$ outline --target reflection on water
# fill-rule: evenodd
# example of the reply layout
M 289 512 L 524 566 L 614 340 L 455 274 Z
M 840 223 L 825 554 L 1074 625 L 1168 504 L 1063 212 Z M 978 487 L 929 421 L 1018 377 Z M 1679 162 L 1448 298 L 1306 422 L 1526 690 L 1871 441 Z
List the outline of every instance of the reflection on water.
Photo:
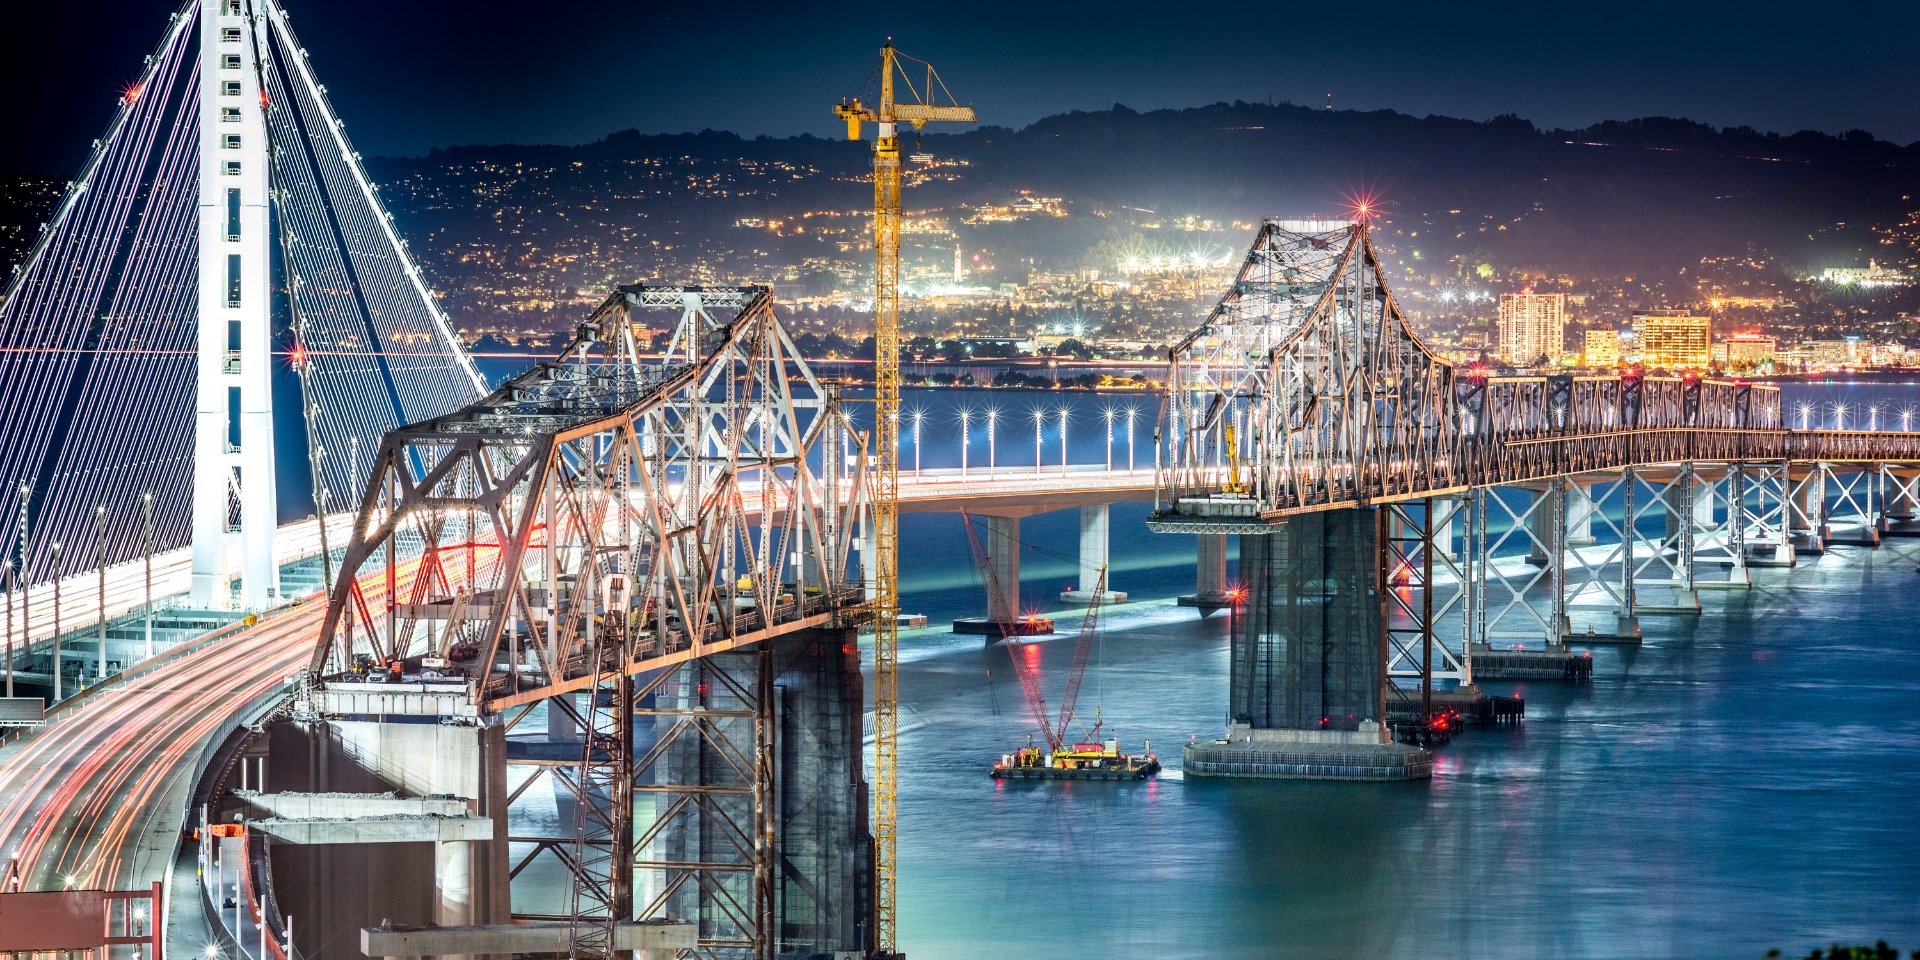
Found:
M 1643 647 L 1598 647 L 1593 685 L 1487 681 L 1484 690 L 1527 697 L 1528 720 L 1516 730 L 1473 730 L 1441 751 L 1431 783 L 1385 785 L 1183 780 L 1178 743 L 1219 733 L 1226 700 L 1226 617 L 1205 621 L 1162 600 L 1192 587 L 1190 538 L 1145 534 L 1143 505 L 1113 511 L 1114 586 L 1147 601 L 1114 608 L 1082 694 L 1082 714 L 1101 704 L 1110 731 L 1131 748 L 1151 737 L 1169 772 L 1150 784 L 996 784 L 985 767 L 1035 730 L 1003 651 L 932 629 L 903 638 L 900 945 L 915 958 L 968 958 L 1012 950 L 1064 960 L 1112 957 L 1758 957 L 1770 948 L 1805 951 L 1838 939 L 1920 946 L 1920 677 L 1910 666 L 1920 641 L 1920 541 L 1891 540 L 1879 550 L 1844 546 L 1791 570 L 1755 570 L 1751 591 L 1704 593 L 1702 617 L 1646 615 Z M 908 515 L 903 528 L 905 608 L 943 619 L 977 611 L 979 590 L 955 516 Z M 1067 511 L 1023 520 L 1023 578 L 1029 600 L 1053 593 L 1072 578 L 1077 520 Z M 1058 690 L 1072 649 L 1070 636 L 1046 642 L 1043 665 L 1050 693 Z M 1896 405 L 1914 389 L 1875 386 Z
M 903 667 L 901 943 L 916 957 L 969 957 L 1016 946 L 1059 958 L 1123 956 L 1545 956 L 1600 957 L 1757 956 L 1775 945 L 1804 949 L 1836 939 L 1920 943 L 1920 679 L 1904 666 L 1920 610 L 1915 571 L 1920 542 L 1896 542 L 1877 551 L 1846 547 L 1794 570 L 1757 570 L 1751 593 L 1708 593 L 1701 618 L 1648 616 L 1643 648 L 1598 648 L 1594 684 L 1488 682 L 1487 691 L 1527 697 L 1528 721 L 1517 730 L 1474 730 L 1442 750 L 1432 783 L 1387 785 L 1218 782 L 1180 778 L 1178 742 L 1219 731 L 1225 699 L 1226 625 L 1159 602 L 1128 606 L 1105 635 L 1082 697 L 1129 746 L 1150 737 L 1171 768 L 1157 783 L 997 785 L 984 767 L 1033 729 L 1003 652 L 957 638 L 910 639 L 920 654 Z M 1043 668 L 1056 691 L 1072 642 L 1048 642 Z
M 1839 939 L 1920 947 L 1920 630 L 1920 541 L 1889 540 L 1880 550 L 1842 546 L 1793 570 L 1754 569 L 1751 591 L 1703 592 L 1701 617 L 1645 615 L 1643 647 L 1597 647 L 1594 683 L 1485 682 L 1486 692 L 1527 697 L 1527 721 L 1517 729 L 1471 730 L 1439 753 L 1432 782 L 1388 785 L 1183 780 L 1179 743 L 1221 731 L 1226 703 L 1226 616 L 1205 621 L 1165 600 L 1193 586 L 1192 538 L 1144 532 L 1145 504 L 1122 504 L 1112 512 L 1113 586 L 1140 601 L 1113 608 L 1082 693 L 1081 716 L 1097 707 L 1128 750 L 1150 737 L 1169 770 L 1144 784 L 994 782 L 986 768 L 1035 730 L 1004 651 L 943 632 L 947 619 L 977 612 L 983 595 L 955 515 L 912 514 L 902 518 L 904 606 L 936 624 L 903 636 L 900 946 L 917 960 L 990 956 L 1003 952 L 1065 960 L 1114 957 L 1757 957 L 1774 947 L 1803 952 Z M 996 391 L 909 391 L 908 406 L 924 408 L 925 466 L 957 466 L 957 405 L 995 403 L 1015 418 L 1066 402 L 1076 463 L 1103 456 L 1107 404 L 1138 407 L 1137 444 L 1145 463 L 1157 399 Z M 1078 524 L 1070 510 L 1023 520 L 1022 577 L 1029 602 L 1054 594 L 1075 576 Z M 1914 387 L 1788 387 L 1789 401 L 1905 404 Z M 1031 419 L 1002 427 L 999 464 L 1033 463 Z M 1072 649 L 1068 635 L 1042 643 L 1047 690 L 1056 695 Z M 557 867 L 536 866 L 535 885 L 560 883 Z M 1057 421 L 1043 435 L 1046 458 L 1058 457 Z M 985 439 L 975 424 L 972 464 L 984 464 Z M 1123 416 L 1114 441 L 1124 456 Z

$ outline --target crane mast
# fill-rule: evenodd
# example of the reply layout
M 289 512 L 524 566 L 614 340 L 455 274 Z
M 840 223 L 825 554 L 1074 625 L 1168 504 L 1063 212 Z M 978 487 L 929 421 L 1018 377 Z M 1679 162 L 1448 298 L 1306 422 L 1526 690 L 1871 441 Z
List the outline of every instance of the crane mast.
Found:
M 874 566 L 874 766 L 871 819 L 875 848 L 875 944 L 879 954 L 895 954 L 895 903 L 897 864 L 898 628 L 898 483 L 900 387 L 899 352 L 899 237 L 901 213 L 900 123 L 908 123 L 916 133 L 929 122 L 975 122 L 973 108 L 955 104 L 930 64 L 900 55 L 888 40 L 880 52 L 878 101 L 870 108 L 858 97 L 841 100 L 834 113 L 846 123 L 849 140 L 862 140 L 862 124 L 872 121 L 876 128 L 873 149 L 875 279 L 874 314 L 875 340 L 874 380 L 875 384 L 873 511 L 875 556 L 866 559 Z M 903 71 L 903 60 L 925 66 L 924 79 L 918 84 Z M 897 88 L 906 94 L 905 100 L 896 97 Z

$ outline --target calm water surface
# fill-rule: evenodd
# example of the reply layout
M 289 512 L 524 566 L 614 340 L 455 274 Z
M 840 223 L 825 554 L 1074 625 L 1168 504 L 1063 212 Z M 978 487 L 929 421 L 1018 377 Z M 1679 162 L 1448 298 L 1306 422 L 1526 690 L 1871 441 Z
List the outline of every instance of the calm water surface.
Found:
M 983 596 L 957 515 L 910 514 L 902 522 L 905 608 L 932 616 L 935 627 L 903 635 L 900 946 L 917 960 L 1005 955 L 1078 958 L 1758 957 L 1774 947 L 1802 953 L 1838 939 L 1920 946 L 1920 539 L 1873 549 L 1841 546 L 1792 570 L 1754 570 L 1751 591 L 1702 592 L 1703 616 L 1644 616 L 1644 646 L 1596 648 L 1592 685 L 1485 681 L 1487 693 L 1524 695 L 1528 719 L 1518 730 L 1471 730 L 1439 752 L 1431 782 L 1386 785 L 1184 780 L 1178 744 L 1221 732 L 1226 702 L 1226 614 L 1204 621 L 1167 599 L 1193 587 L 1191 538 L 1145 532 L 1145 503 L 1114 506 L 1112 583 L 1135 600 L 1111 609 L 1081 699 L 1083 714 L 1097 707 L 1130 750 L 1149 737 L 1169 769 L 1145 784 L 995 784 L 985 769 L 1035 730 L 1004 650 L 946 633 L 945 620 L 978 612 Z M 1043 461 L 1058 463 L 1058 407 L 1067 405 L 1074 462 L 1104 457 L 1106 408 L 1115 408 L 1115 461 L 1125 463 L 1125 409 L 1136 409 L 1136 451 L 1146 466 L 1157 397 L 955 390 L 907 392 L 907 409 L 921 409 L 925 466 L 958 466 L 959 408 L 973 410 L 971 465 L 986 464 L 985 409 L 1000 409 L 995 469 L 1033 471 L 1033 410 L 1043 410 Z M 1023 520 L 1023 597 L 1040 605 L 1074 578 L 1078 519 L 1068 510 Z M 1831 404 L 1906 406 L 1920 401 L 1913 385 L 1790 385 L 1786 395 L 1832 413 Z M 1050 699 L 1058 695 L 1078 619 L 1058 610 L 1064 635 L 1039 645 Z M 902 462 L 914 461 L 909 428 Z
M 1114 583 L 1137 601 L 1112 610 L 1082 696 L 1082 711 L 1098 706 L 1129 749 L 1150 737 L 1169 770 L 1150 784 L 996 785 L 984 768 L 1034 730 L 1005 652 L 935 629 L 903 636 L 900 945 L 916 958 L 968 958 L 1004 952 L 1051 957 L 1751 957 L 1857 939 L 1920 948 L 1920 633 L 1920 541 L 1891 540 L 1883 548 L 1839 547 L 1792 570 L 1756 570 L 1751 591 L 1702 593 L 1702 617 L 1644 616 L 1644 646 L 1596 648 L 1593 684 L 1491 681 L 1482 689 L 1527 697 L 1528 719 L 1518 730 L 1473 730 L 1439 752 L 1432 782 L 1396 785 L 1216 782 L 1182 779 L 1179 742 L 1219 734 L 1226 700 L 1226 615 L 1204 621 L 1164 600 L 1192 586 L 1190 538 L 1144 533 L 1144 504 L 1114 507 Z M 957 516 L 909 515 L 902 530 L 905 607 L 940 619 L 976 611 L 976 584 Z M 1025 596 L 1034 603 L 1072 580 L 1077 523 L 1070 511 L 1023 522 Z M 1067 636 L 1042 644 L 1048 690 L 1057 692 L 1073 642 Z M 1915 388 L 1874 385 L 1870 402 L 1920 400 Z M 1076 460 L 1106 400 L 1087 397 Z M 1793 392 L 1825 401 L 1832 394 L 1803 386 Z

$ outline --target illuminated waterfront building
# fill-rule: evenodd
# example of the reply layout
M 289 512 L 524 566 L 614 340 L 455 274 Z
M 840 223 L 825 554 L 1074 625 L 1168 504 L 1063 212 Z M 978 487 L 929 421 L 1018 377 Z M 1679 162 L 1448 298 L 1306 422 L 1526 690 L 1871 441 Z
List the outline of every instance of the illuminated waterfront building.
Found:
M 1536 293 L 1528 292 L 1502 294 L 1499 301 L 1498 324 L 1498 352 L 1502 359 L 1515 366 L 1532 366 L 1540 362 L 1555 363 L 1565 354 L 1566 295 L 1562 293 Z
M 1634 313 L 1633 325 L 1641 351 L 1642 363 L 1649 368 L 1669 370 L 1704 370 L 1709 367 L 1711 358 L 1711 318 L 1679 310 Z
M 1582 361 L 1585 367 L 1597 369 L 1606 369 L 1618 366 L 1621 359 L 1621 339 L 1619 331 L 1612 329 L 1598 329 L 1585 331 Z
M 1774 365 L 1778 348 L 1776 338 L 1766 335 L 1746 333 L 1733 335 L 1725 341 L 1725 368 L 1730 373 L 1768 373 Z

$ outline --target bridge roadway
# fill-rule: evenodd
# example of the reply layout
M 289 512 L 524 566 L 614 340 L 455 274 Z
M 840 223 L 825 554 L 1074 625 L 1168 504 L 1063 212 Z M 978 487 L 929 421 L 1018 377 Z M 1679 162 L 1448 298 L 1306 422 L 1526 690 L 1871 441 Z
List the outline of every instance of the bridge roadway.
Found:
M 208 741 L 257 704 L 277 694 L 310 657 L 326 604 L 310 601 L 269 613 L 255 626 L 236 624 L 179 645 L 52 709 L 47 726 L 10 739 L 0 749 L 0 856 L 18 862 L 24 890 L 50 890 L 68 886 L 131 889 L 168 877 L 194 768 Z M 1147 498 L 1153 491 L 1153 470 L 1106 470 L 1103 465 L 1047 466 L 1036 472 L 1032 467 L 930 469 L 902 476 L 902 501 L 911 511 L 1044 504 L 1063 508 L 1086 502 Z M 138 563 L 108 569 L 108 617 L 132 613 L 144 602 L 144 580 Z M 69 630 L 97 615 L 96 574 L 72 576 L 63 584 L 62 617 Z M 191 583 L 188 550 L 174 550 L 155 555 L 155 597 L 184 593 Z M 281 528 L 281 560 L 286 564 L 318 553 L 318 524 L 311 519 Z M 51 583 L 34 588 L 36 638 L 51 636 Z M 369 602 L 384 594 L 384 577 L 366 580 Z M 348 518 L 336 514 L 329 533 L 343 537 Z M 402 565 L 403 585 L 418 561 Z
M 0 746 L 0 855 L 16 859 L 25 891 L 82 888 L 136 889 L 169 877 L 187 799 L 197 773 L 193 765 L 209 741 L 264 698 L 274 697 L 309 658 L 326 609 L 323 603 L 303 603 L 266 614 L 256 626 L 237 624 L 156 655 L 113 681 L 68 700 L 49 714 L 49 724 Z M 363 587 L 371 598 L 384 596 L 384 578 L 369 578 Z M 400 566 L 401 590 L 409 587 L 417 559 Z
M 902 474 L 900 496 L 904 510 L 923 512 L 1001 506 L 1053 506 L 1061 509 L 1086 503 L 1151 498 L 1155 477 L 1151 468 L 1108 471 L 1103 464 L 1047 464 L 1037 471 L 1031 466 L 1012 466 L 930 469 Z M 73 638 L 96 624 L 101 608 L 98 574 L 92 570 L 65 578 L 59 587 L 61 630 L 74 642 L 85 643 L 85 637 Z M 139 560 L 107 568 L 105 612 L 109 621 L 139 612 L 146 598 L 143 562 Z M 187 594 L 191 586 L 191 555 L 187 547 L 154 554 L 153 594 L 157 613 Z M 281 526 L 277 547 L 282 568 L 319 554 L 319 523 L 312 517 Z M 33 586 L 25 599 L 34 615 L 29 628 L 33 643 L 43 643 L 53 636 L 54 584 L 50 580 Z M 344 548 L 353 515 L 343 512 L 328 517 L 328 532 L 333 550 Z M 741 491 L 749 509 L 756 501 L 751 483 Z M 22 595 L 13 595 L 14 617 L 21 617 Z M 13 634 L 17 653 L 22 642 L 17 631 Z M 91 657 L 91 646 L 75 649 Z

